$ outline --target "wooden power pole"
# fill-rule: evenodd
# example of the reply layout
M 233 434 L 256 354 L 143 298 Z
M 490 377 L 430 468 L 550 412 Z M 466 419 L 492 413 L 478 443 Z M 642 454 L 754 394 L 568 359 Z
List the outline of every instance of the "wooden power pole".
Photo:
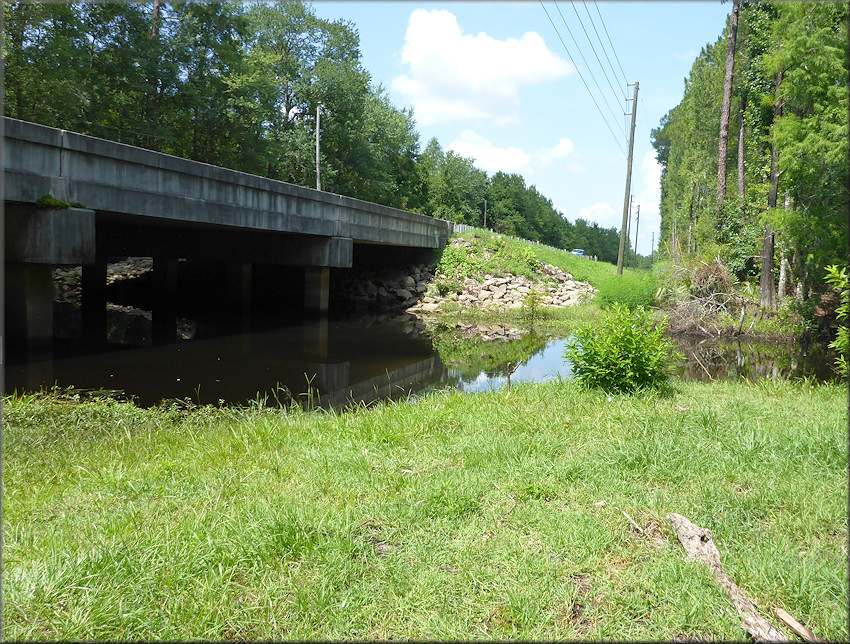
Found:
M 634 96 L 632 100 L 631 125 L 627 169 L 626 185 L 624 203 L 617 268 L 617 274 L 621 275 L 623 271 L 626 243 L 626 239 L 630 201 L 630 186 L 632 169 L 634 140 L 639 82 L 634 82 Z
M 636 220 L 635 245 L 634 249 L 635 259 L 635 263 L 634 267 L 636 268 L 638 267 L 637 256 L 637 247 L 639 228 L 639 222 L 640 204 L 637 205 Z
M 316 189 L 321 191 L 320 168 L 320 124 L 321 104 L 317 104 L 316 127 Z

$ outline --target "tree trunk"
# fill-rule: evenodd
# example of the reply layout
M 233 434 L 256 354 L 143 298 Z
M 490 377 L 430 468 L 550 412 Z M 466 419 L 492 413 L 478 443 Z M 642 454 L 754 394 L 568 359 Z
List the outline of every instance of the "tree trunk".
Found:
M 761 306 L 770 310 L 775 310 L 776 300 L 773 268 L 774 246 L 774 236 L 769 224 L 766 225 L 762 255 L 762 268 L 759 295 Z M 779 177 L 778 162 L 779 153 L 774 134 L 771 143 L 771 156 L 768 201 L 768 210 L 775 209 L 777 202 Z M 778 72 L 776 79 L 776 101 L 774 105 L 774 120 L 782 114 L 782 103 L 778 93 L 783 77 L 783 72 Z
M 158 38 L 161 3 L 161 0 L 154 0 L 153 4 L 152 15 L 152 23 L 151 34 L 154 38 Z
M 717 199 L 717 210 L 719 211 L 725 199 L 726 185 L 729 125 L 731 109 L 731 98 L 734 73 L 734 64 L 738 22 L 739 4 L 740 0 L 734 0 L 732 12 L 730 17 L 723 99 L 721 115 L 719 141 L 718 172 Z
M 738 180 L 738 196 L 742 198 L 745 196 L 745 139 L 744 116 L 747 104 L 747 97 L 745 96 L 742 103 L 739 115 L 739 125 L 738 148 L 737 160 Z
M 777 294 L 778 300 L 782 300 L 786 295 L 788 291 L 788 282 L 789 278 L 788 261 L 786 256 L 783 252 L 780 259 L 780 270 Z
M 768 223 L 765 227 L 763 248 L 762 255 L 762 265 L 759 294 L 760 302 L 760 306 L 765 309 L 771 310 L 775 310 L 775 293 L 773 268 L 774 254 L 774 235 Z
M 786 250 L 780 250 L 780 271 L 777 292 L 777 299 L 781 300 L 794 288 L 789 283 L 791 279 L 790 271 L 790 267 Z M 784 209 L 788 212 L 791 208 L 791 197 L 790 190 L 785 191 Z

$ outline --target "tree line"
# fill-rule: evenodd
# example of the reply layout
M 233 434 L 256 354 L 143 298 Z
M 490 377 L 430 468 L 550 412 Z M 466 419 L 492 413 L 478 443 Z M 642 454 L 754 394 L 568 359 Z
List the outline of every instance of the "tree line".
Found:
M 6 116 L 71 130 L 308 187 L 316 187 L 318 172 L 323 190 L 471 225 L 484 226 L 494 230 L 563 248 L 580 247 L 606 261 L 616 261 L 618 232 L 580 219 L 572 223 L 520 175 L 499 172 L 492 176 L 474 167 L 472 160 L 443 149 L 435 138 L 422 147 L 412 110 L 393 106 L 384 88 L 374 83 L 361 61 L 357 28 L 346 20 L 320 20 L 309 5 L 298 2 L 256 3 L 154 1 L 145 3 L 64 3 L 4 2 L 5 33 L 3 42 Z M 318 121 L 320 157 L 317 169 L 315 144 Z
M 777 300 L 792 295 L 802 301 L 823 287 L 826 265 L 847 263 L 850 162 L 848 155 L 848 8 L 846 3 L 795 3 L 734 0 L 726 29 L 716 42 L 703 48 L 685 81 L 683 100 L 663 117 L 651 136 L 661 168 L 661 247 L 705 260 L 719 257 L 740 280 L 759 284 L 760 305 L 775 309 Z

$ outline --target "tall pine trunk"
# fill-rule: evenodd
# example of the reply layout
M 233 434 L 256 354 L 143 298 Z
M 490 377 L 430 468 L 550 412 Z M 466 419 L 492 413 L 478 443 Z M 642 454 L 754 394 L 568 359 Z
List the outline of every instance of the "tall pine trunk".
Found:
M 733 8 L 730 17 L 723 99 L 720 124 L 718 165 L 717 210 L 719 212 L 725 199 L 726 191 L 726 184 L 729 126 L 731 110 L 731 98 L 734 75 L 734 65 L 738 22 L 739 4 L 740 0 L 734 0 Z
M 774 311 L 776 307 L 776 296 L 774 274 L 774 236 L 769 224 L 766 224 L 762 254 L 762 267 L 759 292 L 760 306 Z M 779 152 L 774 134 L 771 141 L 771 157 L 769 183 L 768 206 L 769 211 L 777 207 L 778 187 L 780 173 L 778 169 L 778 160 Z M 774 124 L 782 112 L 782 102 L 779 96 L 779 91 L 783 77 L 783 72 L 778 72 L 776 79 L 776 100 L 774 104 Z
M 747 98 L 745 94 L 741 107 L 739 115 L 739 129 L 738 142 L 737 165 L 737 182 L 738 196 L 743 199 L 745 195 L 745 121 L 744 117 L 747 104 Z

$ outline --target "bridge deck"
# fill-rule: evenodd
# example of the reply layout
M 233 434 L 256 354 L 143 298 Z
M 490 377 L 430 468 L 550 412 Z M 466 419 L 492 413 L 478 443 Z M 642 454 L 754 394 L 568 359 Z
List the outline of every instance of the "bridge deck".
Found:
M 441 248 L 453 228 L 449 222 L 343 196 L 315 190 L 88 136 L 4 117 L 5 169 L 5 201 L 30 204 L 47 194 L 68 202 L 78 202 L 97 213 L 98 221 L 117 226 L 144 221 L 146 225 L 260 231 L 349 239 L 353 242 L 424 248 Z

